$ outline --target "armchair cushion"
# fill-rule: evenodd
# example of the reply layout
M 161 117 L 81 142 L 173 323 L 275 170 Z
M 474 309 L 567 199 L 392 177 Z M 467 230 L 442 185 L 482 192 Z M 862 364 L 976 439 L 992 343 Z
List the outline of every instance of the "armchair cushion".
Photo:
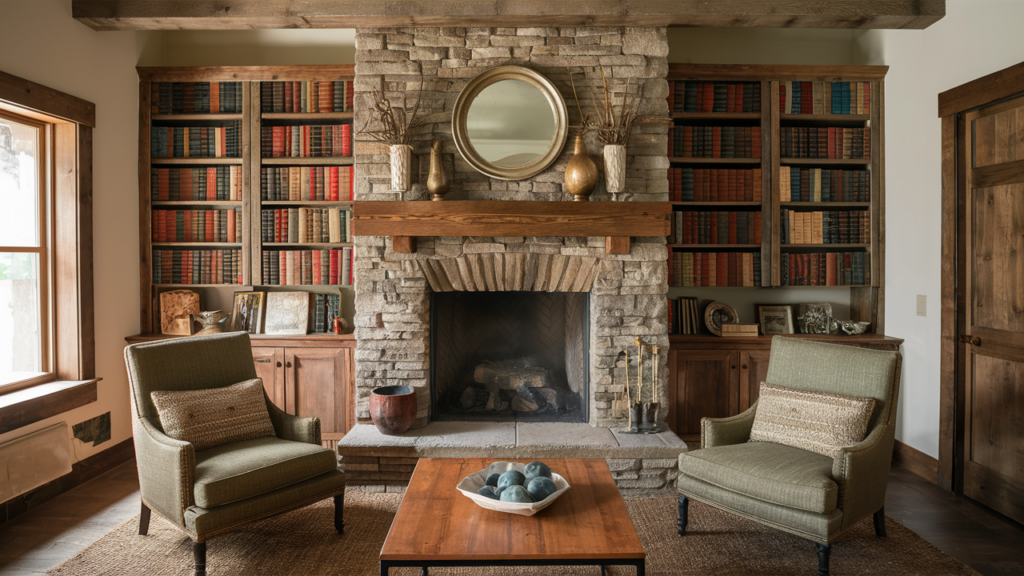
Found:
M 790 446 L 766 442 L 752 442 L 704 449 L 685 453 L 680 456 L 679 467 L 681 474 L 737 494 L 737 499 L 750 497 L 777 505 L 826 515 L 837 508 L 838 486 L 832 477 L 833 459 L 825 456 Z
M 762 382 L 760 386 L 759 407 L 754 418 L 750 436 L 752 442 L 760 441 L 773 442 L 804 449 L 833 458 L 845 447 L 855 445 L 864 439 L 875 402 L 873 398 L 859 398 L 837 394 L 787 388 Z
M 334 452 L 321 446 L 279 439 L 271 436 L 245 440 L 219 446 L 197 453 L 194 492 L 196 505 L 203 508 L 210 508 L 264 494 L 317 476 L 337 469 L 337 460 Z
M 275 435 L 275 430 L 267 409 L 262 380 L 256 377 L 227 387 L 184 391 L 152 391 L 151 397 L 167 436 L 191 443 L 197 452 L 221 445 L 249 439 Z

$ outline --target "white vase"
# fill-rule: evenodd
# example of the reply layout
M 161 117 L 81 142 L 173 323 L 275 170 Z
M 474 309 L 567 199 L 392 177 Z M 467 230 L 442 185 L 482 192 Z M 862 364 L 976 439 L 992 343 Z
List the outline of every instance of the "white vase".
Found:
M 625 191 L 626 149 L 625 145 L 605 145 L 603 150 L 605 166 L 606 192 L 613 194 L 617 194 Z
M 412 145 L 391 145 L 390 150 L 391 174 L 391 189 L 394 191 L 404 192 L 410 190 L 411 180 L 411 169 L 412 149 Z

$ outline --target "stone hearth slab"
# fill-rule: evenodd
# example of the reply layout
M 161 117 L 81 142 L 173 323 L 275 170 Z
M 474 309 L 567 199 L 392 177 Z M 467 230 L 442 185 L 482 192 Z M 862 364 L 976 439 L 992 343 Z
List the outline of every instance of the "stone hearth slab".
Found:
M 609 448 L 619 446 L 614 436 L 609 428 L 591 426 L 585 423 L 517 423 L 517 446 L 526 449 L 533 447 L 564 447 L 568 449 L 587 449 L 599 447 Z

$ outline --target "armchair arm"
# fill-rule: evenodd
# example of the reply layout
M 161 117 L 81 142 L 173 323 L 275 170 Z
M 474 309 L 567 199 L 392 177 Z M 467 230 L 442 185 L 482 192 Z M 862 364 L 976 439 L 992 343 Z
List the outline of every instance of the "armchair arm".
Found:
M 321 431 L 319 417 L 299 417 L 288 414 L 268 400 L 267 405 L 272 423 L 278 437 L 285 440 L 321 445 Z
M 843 529 L 878 511 L 884 503 L 893 450 L 895 425 L 878 424 L 863 441 L 853 446 L 842 448 L 834 459 L 832 474 L 839 487 L 837 507 L 843 510 Z
M 168 437 L 155 426 L 144 416 L 135 419 L 134 430 L 134 441 L 142 498 L 147 505 L 166 518 L 184 527 L 184 511 L 194 503 L 193 488 L 196 468 L 194 448 L 191 443 Z
M 743 443 L 748 441 L 756 412 L 757 402 L 745 411 L 737 415 L 724 418 L 701 418 L 701 448 L 706 448 L 731 445 Z

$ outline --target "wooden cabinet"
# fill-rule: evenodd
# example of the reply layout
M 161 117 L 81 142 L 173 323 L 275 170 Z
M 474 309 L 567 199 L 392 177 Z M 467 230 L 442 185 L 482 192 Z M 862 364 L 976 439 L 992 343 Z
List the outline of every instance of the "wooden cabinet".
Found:
M 252 350 L 257 376 L 262 379 L 267 395 L 278 408 L 285 409 L 285 383 L 284 360 L 284 349 L 275 347 L 254 347 Z
M 759 395 L 759 389 L 760 383 L 766 380 L 770 350 L 744 350 L 739 352 L 740 357 L 739 380 L 739 410 L 745 410 L 755 402 Z

